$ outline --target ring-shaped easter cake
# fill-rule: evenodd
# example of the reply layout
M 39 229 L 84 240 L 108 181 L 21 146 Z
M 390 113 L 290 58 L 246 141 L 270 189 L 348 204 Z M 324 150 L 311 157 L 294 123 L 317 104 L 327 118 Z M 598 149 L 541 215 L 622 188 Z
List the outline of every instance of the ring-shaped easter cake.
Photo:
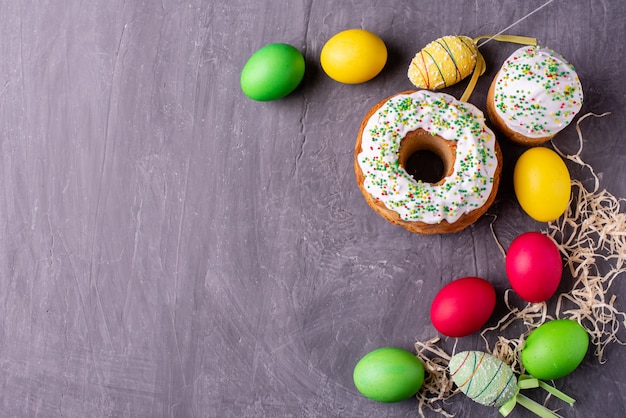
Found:
M 483 113 L 470 103 L 462 102 L 447 94 L 421 90 L 403 92 L 378 102 L 367 114 L 361 124 L 355 147 L 354 166 L 358 184 L 368 204 L 378 213 L 391 223 L 400 225 L 410 231 L 425 234 L 434 234 L 460 231 L 477 220 L 494 201 L 498 188 L 502 162 L 500 150 L 494 134 L 486 125 Z M 414 154 L 425 151 L 429 152 L 440 158 L 443 164 L 443 177 L 434 181 L 424 181 L 416 178 L 407 171 L 407 164 Z

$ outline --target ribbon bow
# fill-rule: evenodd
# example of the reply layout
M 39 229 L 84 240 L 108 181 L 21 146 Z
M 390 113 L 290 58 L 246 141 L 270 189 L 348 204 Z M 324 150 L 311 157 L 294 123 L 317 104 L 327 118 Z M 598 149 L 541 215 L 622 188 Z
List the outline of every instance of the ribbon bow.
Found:
M 505 417 L 509 415 L 518 403 L 540 417 L 544 418 L 561 417 L 542 405 L 534 401 L 519 392 L 520 390 L 540 387 L 556 397 L 567 403 L 571 406 L 574 404 L 575 400 L 554 387 L 529 375 L 521 374 L 518 381 L 516 394 L 499 408 L 499 413 Z

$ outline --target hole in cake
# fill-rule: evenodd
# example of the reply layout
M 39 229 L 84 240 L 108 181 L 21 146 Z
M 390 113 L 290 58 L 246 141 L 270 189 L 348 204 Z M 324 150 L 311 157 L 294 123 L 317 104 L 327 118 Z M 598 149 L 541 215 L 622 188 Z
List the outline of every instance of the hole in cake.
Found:
M 400 143 L 399 156 L 399 160 L 400 164 L 408 174 L 416 180 L 426 183 L 437 184 L 441 183 L 443 179 L 451 174 L 453 169 L 454 161 L 455 146 L 453 142 L 447 140 L 437 135 L 432 135 L 422 129 L 418 129 L 407 134 Z
M 436 183 L 443 179 L 444 167 L 443 162 L 437 154 L 429 150 L 418 150 L 409 156 L 404 167 L 408 174 L 412 176 L 417 181 L 429 183 Z

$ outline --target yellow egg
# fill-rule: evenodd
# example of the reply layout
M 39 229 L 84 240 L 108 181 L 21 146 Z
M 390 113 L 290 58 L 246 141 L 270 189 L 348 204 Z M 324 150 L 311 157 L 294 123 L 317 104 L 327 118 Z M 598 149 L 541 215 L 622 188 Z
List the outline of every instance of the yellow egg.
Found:
M 415 55 L 409 66 L 408 75 L 411 82 L 418 88 L 435 90 L 453 85 L 467 77 L 473 72 L 477 62 L 478 50 L 474 41 L 466 36 L 445 36 L 430 43 Z
M 347 84 L 356 84 L 366 82 L 378 75 L 385 65 L 387 58 L 387 49 L 382 39 L 373 33 L 362 29 L 350 29 L 338 33 L 328 40 L 322 49 L 320 59 L 322 67 L 328 76 L 336 81 Z
M 517 198 L 524 211 L 535 220 L 542 222 L 552 221 L 560 217 L 568 206 L 571 192 L 571 185 L 569 172 L 562 158 L 552 150 L 542 147 L 537 147 L 525 151 L 518 160 L 514 169 L 514 187 Z

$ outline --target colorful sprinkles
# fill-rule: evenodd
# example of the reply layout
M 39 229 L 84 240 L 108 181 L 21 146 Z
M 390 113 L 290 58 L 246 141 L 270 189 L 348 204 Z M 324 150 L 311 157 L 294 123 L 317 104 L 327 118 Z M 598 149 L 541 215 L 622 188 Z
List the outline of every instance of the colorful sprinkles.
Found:
M 494 105 L 497 113 L 507 124 L 509 128 L 518 133 L 531 138 L 551 137 L 567 126 L 582 107 L 583 98 L 582 87 L 573 66 L 555 52 L 546 48 L 535 46 L 525 46 L 513 53 L 505 62 L 497 77 L 494 94 Z
M 483 206 L 489 198 L 493 185 L 493 178 L 498 162 L 495 152 L 495 135 L 486 127 L 483 113 L 471 104 L 458 101 L 450 95 L 422 90 L 407 94 L 402 94 L 392 97 L 372 115 L 364 128 L 358 162 L 365 178 L 364 187 L 374 199 L 382 201 L 389 209 L 397 212 L 403 220 L 438 224 L 444 220 L 453 223 L 463 214 Z M 406 172 L 399 162 L 400 141 L 410 132 L 419 128 L 456 143 L 456 153 L 453 174 L 445 178 L 442 184 L 435 185 L 417 181 Z

